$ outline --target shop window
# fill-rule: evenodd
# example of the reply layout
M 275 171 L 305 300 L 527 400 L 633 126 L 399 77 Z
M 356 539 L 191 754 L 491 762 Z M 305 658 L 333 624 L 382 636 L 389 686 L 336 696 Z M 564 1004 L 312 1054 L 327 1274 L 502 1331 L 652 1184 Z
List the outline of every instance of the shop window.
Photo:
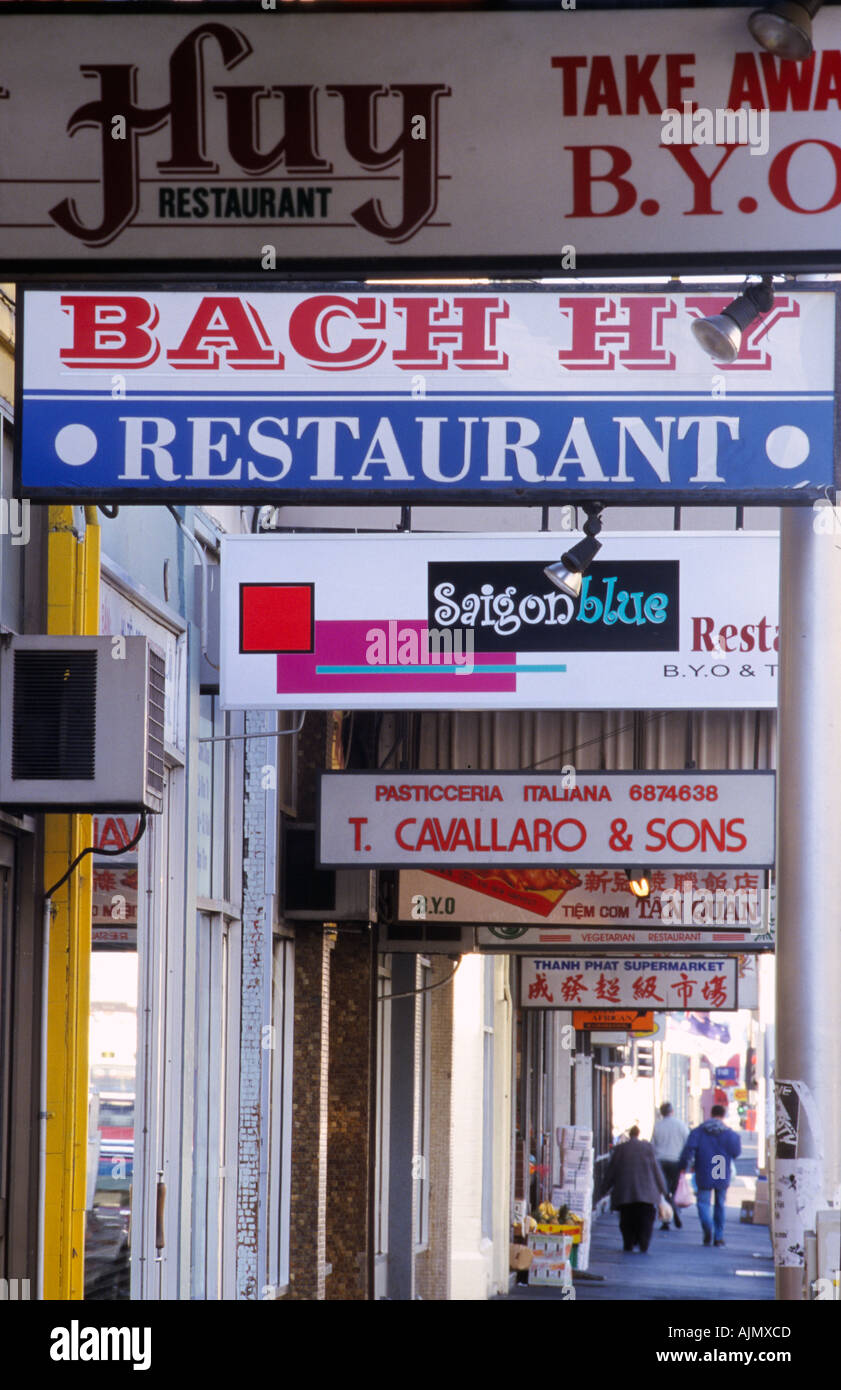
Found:
M 89 1105 L 84 1296 L 86 1300 L 118 1300 L 130 1298 L 130 1248 L 135 1169 L 137 1016 L 138 990 L 138 847 L 121 854 L 105 853 L 129 844 L 139 830 L 139 818 L 132 814 L 104 814 L 93 817 L 94 854 L 92 868 L 93 883 L 89 1034 Z
M 233 1259 L 231 1240 L 226 1240 L 229 1213 L 235 1196 L 237 1110 L 235 1096 L 238 1067 L 229 1055 L 229 1039 L 238 1037 L 238 1027 L 233 1027 L 230 988 L 230 922 L 220 914 L 200 912 L 197 916 L 194 1113 L 193 1118 L 193 1189 L 191 1267 L 191 1298 L 214 1301 L 229 1297 L 232 1269 L 225 1266 L 225 1258 Z

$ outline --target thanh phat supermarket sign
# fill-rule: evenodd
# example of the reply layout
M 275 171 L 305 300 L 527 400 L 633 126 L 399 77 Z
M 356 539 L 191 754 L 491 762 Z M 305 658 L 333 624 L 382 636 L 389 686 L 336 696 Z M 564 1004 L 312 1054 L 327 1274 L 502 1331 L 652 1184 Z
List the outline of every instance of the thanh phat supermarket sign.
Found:
M 580 600 L 569 600 L 545 577 L 544 568 L 570 545 L 570 534 L 271 535 L 223 538 L 221 561 L 221 698 L 228 708 L 617 708 L 774 707 L 777 698 L 779 541 L 775 533 L 661 533 L 606 535 L 603 549 L 584 577 Z
M 4 15 L 0 76 L 0 241 L 7 264 L 27 269 L 73 263 L 236 267 L 392 265 L 581 270 L 753 266 L 836 265 L 841 198 L 841 16 L 832 5 L 821 13 L 815 58 L 799 67 L 758 51 L 746 29 L 748 10 L 707 6 L 691 11 L 587 12 L 586 7 L 548 13 L 285 13 L 281 2 L 271 11 L 237 5 L 230 12 L 109 10 Z
M 738 956 L 717 957 L 637 956 L 632 958 L 554 957 L 526 957 L 521 960 L 521 1006 L 536 1008 L 580 1008 L 604 1010 L 638 1008 L 685 1011 L 734 1010 L 738 1007 Z
M 320 784 L 319 833 L 320 864 L 331 867 L 401 867 L 552 866 L 565 862 L 577 867 L 712 865 L 771 867 L 774 861 L 774 773 L 686 772 L 579 773 L 571 786 L 569 775 L 495 772 L 324 773 Z
M 180 501 L 557 503 L 596 498 L 611 502 L 807 502 L 835 483 L 834 441 L 835 294 L 827 288 L 779 293 L 773 309 L 748 332 L 738 360 L 730 369 L 713 365 L 689 331 L 694 319 L 719 312 L 735 290 L 672 293 L 665 290 L 522 290 L 506 285 L 458 290 L 337 286 L 289 290 L 31 289 L 23 298 L 16 481 L 19 493 L 40 500 Z

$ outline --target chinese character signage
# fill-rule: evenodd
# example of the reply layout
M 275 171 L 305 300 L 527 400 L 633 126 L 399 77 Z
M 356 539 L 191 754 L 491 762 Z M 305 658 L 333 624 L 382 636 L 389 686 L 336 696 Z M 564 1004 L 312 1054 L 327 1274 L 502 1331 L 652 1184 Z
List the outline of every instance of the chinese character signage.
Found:
M 565 862 L 576 869 L 645 865 L 653 868 L 679 865 L 763 868 L 774 864 L 774 773 L 683 771 L 675 772 L 579 773 L 573 786 L 560 774 L 487 772 L 323 773 L 320 780 L 319 835 L 320 865 L 327 867 L 552 867 Z
M 570 545 L 570 534 L 294 535 L 229 537 L 222 540 L 221 699 L 228 708 L 461 709 L 775 707 L 777 686 L 779 541 L 775 533 L 677 533 L 606 535 L 602 552 L 585 575 L 580 600 L 567 599 L 544 574 L 544 567 Z
M 588 291 L 503 285 L 453 290 L 345 284 L 295 292 L 263 282 L 255 289 L 29 289 L 23 294 L 18 415 L 17 487 L 28 497 L 62 499 L 343 503 L 562 503 L 600 498 L 607 502 L 808 502 L 834 484 L 835 291 L 828 287 L 779 291 L 774 308 L 747 331 L 738 360 L 729 368 L 713 364 L 691 334 L 692 322 L 720 311 L 735 289 L 670 292 L 663 287 Z
M 833 269 L 837 261 L 841 15 L 826 5 L 816 28 L 817 54 L 802 69 L 758 50 L 745 29 L 746 10 L 707 5 L 690 11 L 587 12 L 587 5 L 545 13 L 299 13 L 278 2 L 271 10 L 241 5 L 206 13 L 177 5 L 157 14 L 111 5 L 92 14 L 72 5 L 54 13 L 4 14 L 0 78 L 0 239 L 15 270 L 46 265 L 185 266 L 316 269 L 330 262 L 356 266 L 518 270 L 639 272 L 640 266 L 674 272 L 700 266 L 781 268 L 781 248 L 796 249 L 796 264 Z
M 639 1007 L 654 1010 L 733 1010 L 737 1008 L 737 958 L 732 956 L 707 957 L 653 956 L 636 955 L 632 957 L 523 957 L 521 961 L 521 1003 L 524 1007 L 545 1008 L 619 1010 Z
M 773 949 L 765 871 L 752 869 L 696 868 L 654 869 L 650 872 L 651 894 L 646 900 L 633 895 L 624 869 L 580 869 L 569 865 L 532 869 L 498 867 L 486 869 L 401 870 L 398 882 L 398 917 L 403 922 L 476 924 L 479 950 L 503 952 L 548 949 L 661 946 L 672 949 L 737 947 L 752 950 Z
M 98 949 L 136 949 L 138 912 L 138 852 L 136 847 L 121 854 L 93 857 L 92 944 Z M 94 842 L 97 850 L 118 851 L 130 842 L 140 829 L 138 818 L 113 815 L 100 815 L 93 818 Z

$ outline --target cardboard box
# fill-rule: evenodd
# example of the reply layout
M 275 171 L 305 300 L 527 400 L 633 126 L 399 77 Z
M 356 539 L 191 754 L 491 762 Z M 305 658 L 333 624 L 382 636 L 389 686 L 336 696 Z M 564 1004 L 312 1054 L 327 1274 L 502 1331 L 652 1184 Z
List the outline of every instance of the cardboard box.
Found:
M 553 1256 L 535 1255 L 529 1270 L 529 1285 L 568 1286 L 572 1284 L 572 1268 L 569 1261 L 560 1260 Z
M 545 1255 L 551 1255 L 554 1259 L 566 1262 L 570 1260 L 573 1241 L 572 1236 L 565 1234 L 554 1234 L 532 1233 L 528 1238 L 528 1246 L 530 1250 Z

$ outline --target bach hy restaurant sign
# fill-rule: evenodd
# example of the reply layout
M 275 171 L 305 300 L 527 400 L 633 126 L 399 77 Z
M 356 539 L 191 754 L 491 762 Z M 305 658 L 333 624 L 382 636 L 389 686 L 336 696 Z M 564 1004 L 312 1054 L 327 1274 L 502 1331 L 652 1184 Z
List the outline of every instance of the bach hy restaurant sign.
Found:
M 827 288 L 780 292 L 771 311 L 747 330 L 738 360 L 730 368 L 712 364 L 689 331 L 694 320 L 720 311 L 735 291 L 602 290 L 598 293 L 498 286 L 449 290 L 342 285 L 295 292 L 262 284 L 252 290 L 30 289 L 23 294 L 16 487 L 26 497 L 130 501 L 443 502 L 660 502 L 809 501 L 834 483 L 835 294 Z
M 63 9 L 4 14 L 0 75 L 0 232 L 7 261 L 24 268 L 69 263 L 250 265 L 254 268 L 376 263 L 576 269 L 666 265 L 669 271 L 729 260 L 777 269 L 788 250 L 809 264 L 836 264 L 841 199 L 841 17 L 833 6 L 821 13 L 815 58 L 797 66 L 757 51 L 744 26 L 749 11 L 711 6 L 670 13 L 667 27 L 659 10 L 587 14 L 585 6 L 546 13 L 289 13 L 281 3 L 271 11 L 241 6 L 222 12 Z

